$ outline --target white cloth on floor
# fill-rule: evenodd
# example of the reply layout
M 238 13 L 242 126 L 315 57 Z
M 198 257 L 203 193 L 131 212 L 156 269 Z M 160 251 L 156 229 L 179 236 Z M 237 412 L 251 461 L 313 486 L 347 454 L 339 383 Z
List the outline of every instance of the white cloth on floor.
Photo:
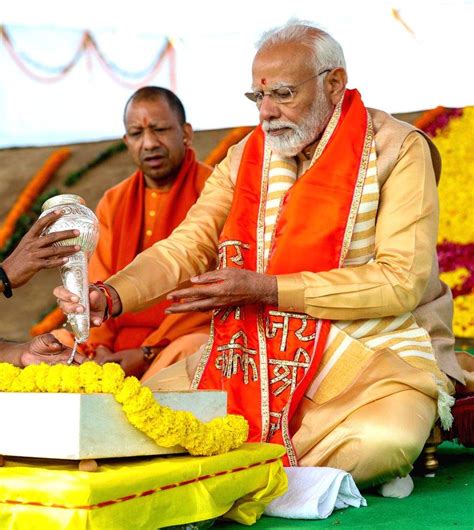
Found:
M 288 480 L 288 491 L 270 503 L 265 510 L 265 515 L 293 519 L 325 519 L 335 510 L 350 506 L 357 507 L 368 505 L 366 501 L 359 491 L 351 475 L 347 472 L 338 469 L 326 467 L 284 467 Z

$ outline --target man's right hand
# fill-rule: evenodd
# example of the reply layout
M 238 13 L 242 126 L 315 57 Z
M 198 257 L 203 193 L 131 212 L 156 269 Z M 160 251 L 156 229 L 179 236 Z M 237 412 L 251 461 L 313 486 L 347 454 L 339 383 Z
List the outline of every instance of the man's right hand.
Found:
M 89 287 L 90 320 L 92 326 L 100 326 L 103 322 L 107 305 L 105 294 L 92 283 Z M 84 313 L 85 307 L 78 302 L 80 301 L 79 297 L 62 286 L 58 286 L 53 291 L 54 296 L 57 298 L 58 305 L 65 314 Z
M 54 244 L 60 241 L 76 237 L 81 233 L 77 230 L 69 230 L 61 231 L 42 236 L 43 231 L 61 217 L 61 211 L 55 211 L 38 220 L 25 235 L 10 255 L 5 259 L 1 265 L 5 272 L 13 289 L 24 284 L 36 273 L 42 269 L 56 268 L 65 264 L 68 256 L 80 250 L 79 245 L 59 246 L 54 246 Z

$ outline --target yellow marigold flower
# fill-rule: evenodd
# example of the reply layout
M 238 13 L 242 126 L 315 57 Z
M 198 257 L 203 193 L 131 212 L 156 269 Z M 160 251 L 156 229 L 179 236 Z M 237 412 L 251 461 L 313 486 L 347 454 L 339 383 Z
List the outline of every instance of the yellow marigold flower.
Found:
M 150 389 L 146 387 L 141 387 L 136 397 L 132 400 L 130 400 L 123 405 L 123 409 L 127 414 L 132 413 L 138 413 L 146 410 L 156 405 L 153 395 Z
M 140 391 L 141 385 L 137 378 L 133 377 L 126 377 L 122 386 L 122 387 L 115 396 L 118 402 L 122 404 L 136 397 Z
M 41 363 L 40 365 L 36 365 L 35 372 L 35 380 L 37 388 L 41 392 L 47 392 L 47 379 L 49 372 L 50 366 L 45 363 Z
M 12 387 L 12 391 L 19 392 L 36 392 L 38 389 L 35 379 L 35 373 L 34 366 L 29 366 L 21 370 L 18 376 L 13 382 Z
M 440 277 L 442 281 L 446 283 L 450 288 L 460 287 L 464 282 L 470 275 L 470 271 L 464 267 L 461 267 L 453 271 L 445 272 L 440 273 Z
M 96 363 L 91 361 L 85 362 L 79 367 L 80 382 L 82 387 L 86 393 L 98 393 L 102 392 L 102 367 Z
M 115 363 L 107 363 L 102 366 L 102 391 L 106 393 L 110 393 L 114 394 L 119 391 L 122 386 L 125 377 L 125 373 L 119 364 Z
M 10 391 L 11 385 L 14 380 L 18 377 L 20 372 L 20 368 L 14 366 L 9 363 L 0 363 L 0 391 L 5 392 Z
M 461 296 L 454 298 L 454 310 L 453 327 L 454 333 L 457 337 L 466 338 L 472 337 L 472 331 L 474 328 L 474 293 L 469 295 Z
M 461 117 L 451 119 L 446 127 L 440 134 L 433 138 L 434 143 L 440 152 L 443 164 L 442 174 L 439 187 L 440 203 L 440 224 L 438 242 L 446 241 L 464 244 L 474 242 L 474 210 L 471 206 L 474 202 L 474 187 L 471 182 L 474 172 L 474 107 L 465 107 Z
M 76 393 L 81 392 L 82 386 L 81 388 L 80 367 L 72 365 L 68 367 L 68 369 L 64 371 L 63 376 L 61 383 L 61 392 L 70 393 Z
M 58 365 L 53 365 L 49 367 L 46 378 L 46 391 L 54 393 L 61 391 L 61 383 L 62 379 L 63 371 L 66 367 L 60 364 L 56 364 Z

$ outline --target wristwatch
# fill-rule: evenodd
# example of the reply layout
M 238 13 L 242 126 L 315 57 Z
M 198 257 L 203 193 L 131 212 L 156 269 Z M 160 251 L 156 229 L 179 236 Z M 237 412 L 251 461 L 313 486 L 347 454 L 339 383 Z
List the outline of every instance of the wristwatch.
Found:
M 158 353 L 156 349 L 146 346 L 142 346 L 141 348 L 143 352 L 144 356 L 144 360 L 148 363 L 152 362 Z
M 0 281 L 2 282 L 3 286 L 3 293 L 6 298 L 8 298 L 12 297 L 12 290 L 10 282 L 7 275 L 2 267 L 0 267 Z
M 142 346 L 141 348 L 144 354 L 144 360 L 148 363 L 152 362 L 155 358 L 165 347 L 169 345 L 171 341 L 166 338 L 164 338 L 155 345 L 151 347 L 147 346 Z

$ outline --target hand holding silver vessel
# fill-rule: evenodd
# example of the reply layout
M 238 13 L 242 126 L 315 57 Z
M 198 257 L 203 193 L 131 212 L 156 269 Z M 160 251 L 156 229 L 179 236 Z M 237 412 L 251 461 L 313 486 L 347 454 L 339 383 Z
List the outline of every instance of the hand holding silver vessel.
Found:
M 67 318 L 75 337 L 77 343 L 83 343 L 88 339 L 90 326 L 89 303 L 88 260 L 94 251 L 97 244 L 99 233 L 99 223 L 94 213 L 86 207 L 84 199 L 77 195 L 71 194 L 62 194 L 50 198 L 43 204 L 41 217 L 55 210 L 62 210 L 62 216 L 44 231 L 42 235 L 69 229 L 79 230 L 79 236 L 54 243 L 59 246 L 68 245 L 80 245 L 80 250 L 68 258 L 67 262 L 59 268 L 64 287 L 79 297 L 80 303 L 86 310 L 82 313 L 69 314 Z

